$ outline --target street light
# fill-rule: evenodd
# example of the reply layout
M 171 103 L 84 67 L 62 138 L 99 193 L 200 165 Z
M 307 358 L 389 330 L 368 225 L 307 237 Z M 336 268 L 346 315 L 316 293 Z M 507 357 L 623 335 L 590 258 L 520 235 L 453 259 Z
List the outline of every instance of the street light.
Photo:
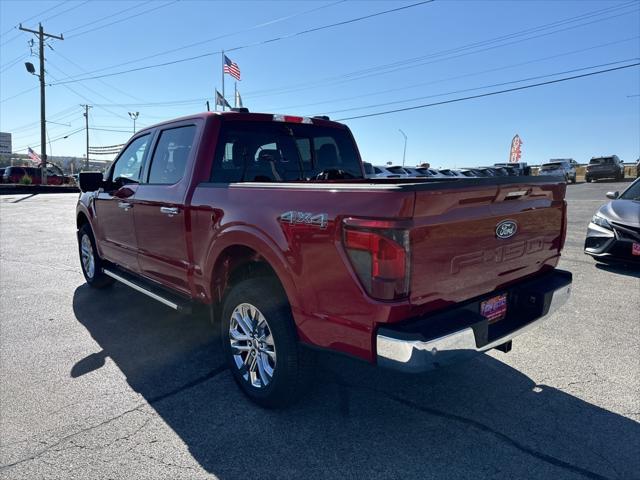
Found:
M 135 122 L 136 124 L 136 120 L 139 116 L 139 112 L 128 112 L 129 116 L 133 119 L 133 131 L 134 135 L 136 131 Z
M 35 72 L 35 68 L 33 64 L 30 62 L 25 62 L 25 65 L 26 69 L 30 74 L 35 75 L 37 76 Z
M 403 135 L 404 139 L 404 143 L 403 158 L 402 165 L 404 168 L 405 164 L 406 152 L 407 145 L 407 141 L 408 137 L 407 136 L 403 130 L 399 129 L 399 132 Z

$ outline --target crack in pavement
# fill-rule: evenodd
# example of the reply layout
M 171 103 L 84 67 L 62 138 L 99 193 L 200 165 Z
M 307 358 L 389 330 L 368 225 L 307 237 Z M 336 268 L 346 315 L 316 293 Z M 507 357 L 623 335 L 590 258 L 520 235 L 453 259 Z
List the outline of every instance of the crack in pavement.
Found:
M 606 477 L 581 467 L 566 462 L 555 457 L 533 449 L 524 445 L 505 434 L 490 427 L 478 421 L 455 414 L 429 407 L 423 406 L 410 400 L 374 388 L 358 385 L 350 385 L 346 383 L 333 381 L 335 384 L 343 387 L 359 389 L 372 392 L 380 395 L 405 406 L 431 415 L 461 423 L 481 431 L 492 435 L 502 442 L 507 444 L 527 455 L 550 464 L 594 480 L 610 480 Z
M 159 402 L 206 382 L 227 370 L 226 363 L 215 368 L 210 372 L 166 393 L 151 398 L 146 402 L 140 404 L 113 417 L 65 436 L 35 453 L 29 456 L 8 464 L 0 465 L 0 471 L 7 470 L 17 465 L 37 459 L 46 453 L 68 440 L 79 435 L 111 423 L 127 415 L 136 411 L 144 413 L 141 409 L 146 406 Z M 87 448 L 76 444 L 74 442 L 74 447 L 79 448 Z

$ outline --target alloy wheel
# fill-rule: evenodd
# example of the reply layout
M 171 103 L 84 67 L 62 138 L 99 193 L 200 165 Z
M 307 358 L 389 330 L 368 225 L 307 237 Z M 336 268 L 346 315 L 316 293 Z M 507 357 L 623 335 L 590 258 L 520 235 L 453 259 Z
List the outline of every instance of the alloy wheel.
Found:
M 89 278 L 93 278 L 95 273 L 95 260 L 92 243 L 88 235 L 84 234 L 81 240 L 81 259 L 83 267 L 85 273 Z
M 234 362 L 241 374 L 243 379 L 256 388 L 263 388 L 269 385 L 273 378 L 276 366 L 276 349 L 271 329 L 265 317 L 258 308 L 248 303 L 243 303 L 235 307 L 231 315 L 229 327 L 229 339 Z

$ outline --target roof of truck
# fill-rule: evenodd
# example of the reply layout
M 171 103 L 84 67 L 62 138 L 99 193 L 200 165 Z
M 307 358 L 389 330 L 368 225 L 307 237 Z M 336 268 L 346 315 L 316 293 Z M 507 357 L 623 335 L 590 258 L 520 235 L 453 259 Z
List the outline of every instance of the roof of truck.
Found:
M 169 124 L 190 120 L 199 119 L 208 119 L 212 117 L 218 117 L 224 119 L 224 121 L 244 121 L 279 122 L 288 123 L 311 124 L 321 126 L 339 128 L 348 128 L 344 124 L 329 120 L 327 117 L 312 116 L 314 117 L 295 115 L 266 113 L 252 112 L 246 112 L 226 111 L 224 112 L 203 112 L 167 120 L 141 129 L 138 133 Z

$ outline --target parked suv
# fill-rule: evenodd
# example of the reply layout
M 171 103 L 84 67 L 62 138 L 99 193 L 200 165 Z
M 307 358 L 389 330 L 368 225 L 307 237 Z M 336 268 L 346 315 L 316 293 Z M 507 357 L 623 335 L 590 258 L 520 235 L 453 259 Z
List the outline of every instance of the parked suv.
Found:
M 612 156 L 604 157 L 593 157 L 586 168 L 585 181 L 588 182 L 595 180 L 606 178 L 611 178 L 617 180 L 624 180 L 624 166 L 622 161 L 615 155 Z
M 566 182 L 576 183 L 576 174 L 575 161 L 571 159 L 552 159 L 550 162 L 543 164 L 538 175 L 564 175 Z

